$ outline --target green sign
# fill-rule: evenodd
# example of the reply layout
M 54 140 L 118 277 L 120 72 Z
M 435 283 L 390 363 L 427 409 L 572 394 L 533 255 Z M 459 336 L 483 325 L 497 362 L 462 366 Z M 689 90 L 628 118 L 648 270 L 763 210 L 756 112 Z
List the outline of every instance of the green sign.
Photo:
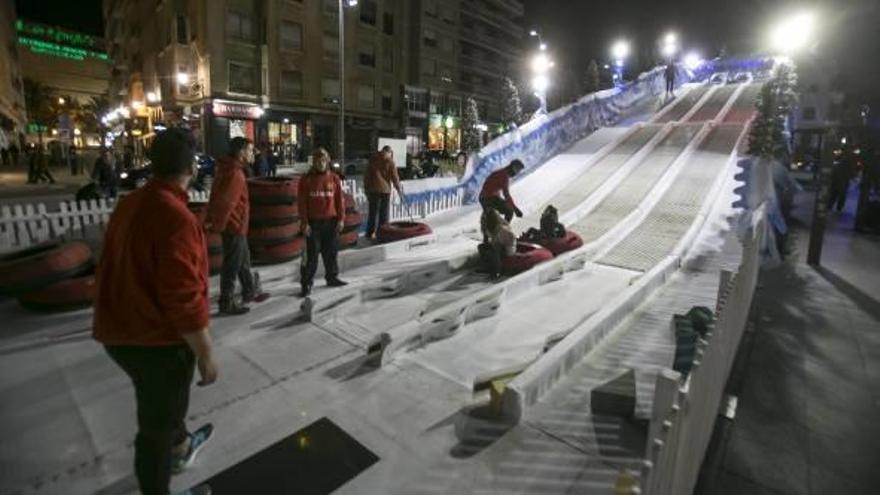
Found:
M 93 58 L 109 62 L 110 59 L 106 53 L 80 48 L 73 47 L 27 37 L 23 36 L 19 36 L 18 41 L 20 45 L 29 47 L 32 52 L 39 54 L 44 54 L 74 60 L 82 61 L 88 58 Z
M 39 24 L 27 22 L 22 20 L 16 20 L 16 29 L 21 35 L 38 38 L 62 44 L 91 48 L 97 45 L 99 41 L 95 37 L 80 33 L 64 30 L 60 28 Z

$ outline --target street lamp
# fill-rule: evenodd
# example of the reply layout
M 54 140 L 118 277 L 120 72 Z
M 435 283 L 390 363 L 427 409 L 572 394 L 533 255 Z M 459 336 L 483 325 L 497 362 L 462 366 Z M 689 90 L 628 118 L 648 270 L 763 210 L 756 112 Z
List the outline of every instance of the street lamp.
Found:
M 63 97 L 59 97 L 58 100 L 57 99 L 59 105 L 64 105 L 65 103 L 65 99 Z
M 539 52 L 533 59 L 531 65 L 533 74 L 532 86 L 535 92 L 535 96 L 539 99 L 540 105 L 539 112 L 546 113 L 547 109 L 546 94 L 550 84 L 548 73 L 551 68 L 555 65 L 544 52 Z
M 623 83 L 624 59 L 630 54 L 630 46 L 628 42 L 624 40 L 619 40 L 612 45 L 611 52 L 612 57 L 614 60 L 614 81 L 616 86 L 620 87 Z
M 805 47 L 810 40 L 813 33 L 815 19 L 813 14 L 809 12 L 802 12 L 783 21 L 777 25 L 771 34 L 771 41 L 773 48 L 780 52 L 781 54 L 788 55 Z
M 683 62 L 685 67 L 690 70 L 694 70 L 703 64 L 703 60 L 699 54 L 695 52 L 691 52 L 684 56 Z
M 344 113 L 345 115 L 345 40 L 344 31 L 345 27 L 344 18 L 344 10 L 346 6 L 350 8 L 358 6 L 358 0 L 338 0 L 338 24 L 339 64 L 339 87 L 340 87 L 338 124 L 339 128 L 338 153 L 338 159 L 341 166 L 344 162 L 345 144 Z
M 179 85 L 188 85 L 190 81 L 190 77 L 188 73 L 184 72 L 178 72 L 176 76 L 176 79 Z
M 671 32 L 665 35 L 663 39 L 661 51 L 662 55 L 666 58 L 671 62 L 678 50 L 678 46 L 677 35 Z
M 151 91 L 146 93 L 146 98 L 148 103 L 154 104 L 159 102 L 160 100 L 158 93 Z

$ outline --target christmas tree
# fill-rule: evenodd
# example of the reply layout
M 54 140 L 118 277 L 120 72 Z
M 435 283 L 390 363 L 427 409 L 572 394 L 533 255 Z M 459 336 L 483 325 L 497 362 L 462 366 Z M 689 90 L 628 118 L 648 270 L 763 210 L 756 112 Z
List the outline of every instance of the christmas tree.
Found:
M 773 78 L 764 85 L 756 103 L 758 114 L 753 122 L 750 132 L 748 153 L 754 156 L 764 158 L 777 158 L 785 163 L 787 156 L 787 144 L 785 140 L 786 122 L 797 101 L 797 94 L 796 90 L 797 80 L 793 65 L 789 63 L 781 63 L 776 67 Z
M 479 116 L 477 104 L 473 97 L 467 97 L 465 104 L 465 108 L 462 125 L 463 129 L 462 146 L 465 151 L 474 151 L 480 149 L 482 142 L 481 132 L 478 128 L 479 122 Z
M 594 58 L 589 63 L 586 71 L 584 85 L 585 83 L 584 92 L 587 94 L 595 92 L 600 89 L 598 64 Z
M 503 85 L 503 111 L 502 118 L 504 123 L 509 126 L 514 125 L 518 125 L 522 120 L 522 108 L 518 89 L 514 83 L 510 78 L 505 78 Z

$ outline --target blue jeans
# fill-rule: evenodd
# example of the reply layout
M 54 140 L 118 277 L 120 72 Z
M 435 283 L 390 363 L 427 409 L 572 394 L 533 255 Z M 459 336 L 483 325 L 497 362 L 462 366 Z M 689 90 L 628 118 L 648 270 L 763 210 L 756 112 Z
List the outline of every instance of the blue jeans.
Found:
M 376 233 L 381 226 L 388 222 L 390 205 L 390 193 L 367 193 L 368 203 L 368 218 L 366 230 L 366 236 L 369 237 Z

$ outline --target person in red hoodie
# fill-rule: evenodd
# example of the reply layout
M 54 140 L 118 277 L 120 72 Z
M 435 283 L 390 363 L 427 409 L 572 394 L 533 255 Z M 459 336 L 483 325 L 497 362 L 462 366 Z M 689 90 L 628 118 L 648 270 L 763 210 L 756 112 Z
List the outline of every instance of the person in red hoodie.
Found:
M 249 217 L 249 200 L 247 184 L 248 169 L 254 161 L 254 147 L 250 141 L 242 137 L 237 137 L 230 140 L 228 156 L 218 159 L 215 166 L 215 176 L 211 192 L 205 223 L 205 227 L 208 231 L 222 233 L 223 260 L 220 277 L 219 313 L 230 315 L 239 315 L 250 311 L 244 304 L 254 300 L 259 294 L 259 275 L 251 271 L 250 253 L 247 240 Z M 241 282 L 241 305 L 234 298 L 236 278 Z
M 297 198 L 301 229 L 306 238 L 306 251 L 301 261 L 301 272 L 300 281 L 303 297 L 307 297 L 311 292 L 314 276 L 317 270 L 319 252 L 323 260 L 327 285 L 331 287 L 343 286 L 348 284 L 338 278 L 338 236 L 344 226 L 345 211 L 342 184 L 338 176 L 330 170 L 330 155 L 324 148 L 318 147 L 313 154 L 312 166 L 309 172 L 299 179 Z
M 93 328 L 93 337 L 103 345 L 110 357 L 131 379 L 135 392 L 138 430 L 134 447 L 135 473 L 142 493 L 146 495 L 168 495 L 171 473 L 187 468 L 214 431 L 210 423 L 189 434 L 185 426 L 191 384 L 196 366 L 201 377 L 200 386 L 213 383 L 218 375 L 209 334 L 208 265 L 205 236 L 200 222 L 188 208 L 187 186 L 193 174 L 193 144 L 191 136 L 183 130 L 171 129 L 157 134 L 151 149 L 154 177 L 143 187 L 120 200 L 110 218 L 96 272 L 96 291 Z M 190 492 L 202 494 L 211 492 L 203 485 Z
M 497 210 L 505 219 L 509 223 L 515 214 L 518 217 L 522 217 L 523 213 L 515 204 L 509 190 L 510 179 L 515 176 L 525 168 L 523 162 L 517 159 L 512 161 L 504 168 L 496 171 L 489 175 L 484 183 L 479 196 L 480 205 L 485 209 L 491 208 Z

